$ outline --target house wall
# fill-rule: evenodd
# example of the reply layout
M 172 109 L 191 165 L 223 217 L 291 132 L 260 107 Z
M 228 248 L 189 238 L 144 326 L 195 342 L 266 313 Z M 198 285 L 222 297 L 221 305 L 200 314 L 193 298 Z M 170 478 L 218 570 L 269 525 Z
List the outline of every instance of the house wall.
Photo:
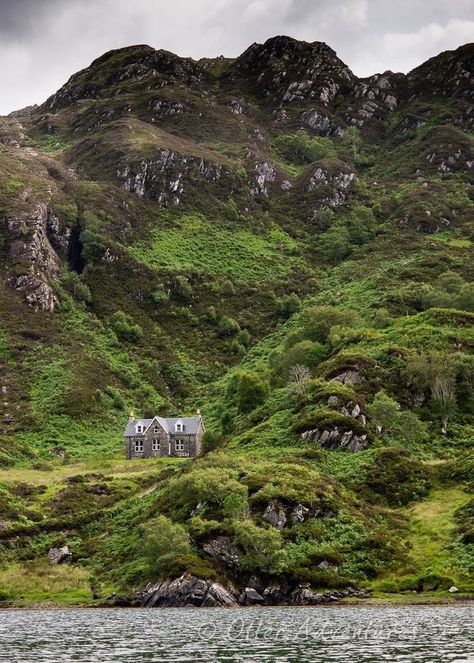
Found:
M 154 432 L 153 424 L 145 434 L 137 434 L 125 438 L 125 455 L 128 460 L 134 459 L 158 457 L 195 457 L 201 452 L 201 441 L 204 431 L 202 426 L 197 434 L 177 433 L 173 433 L 169 436 L 164 429 L 160 428 L 158 433 Z M 135 451 L 135 442 L 139 440 L 143 440 L 143 451 L 139 452 Z M 175 444 L 178 439 L 184 441 L 184 450 L 177 450 Z M 153 450 L 153 439 L 159 439 L 160 443 L 160 450 Z

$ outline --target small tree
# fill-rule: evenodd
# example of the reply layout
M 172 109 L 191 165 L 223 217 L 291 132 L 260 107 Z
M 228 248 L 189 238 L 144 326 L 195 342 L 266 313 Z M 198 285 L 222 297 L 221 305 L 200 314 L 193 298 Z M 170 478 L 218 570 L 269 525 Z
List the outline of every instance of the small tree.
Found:
M 307 366 L 295 365 L 290 368 L 289 392 L 298 396 L 304 396 L 309 385 L 311 379 L 311 375 L 310 371 Z
M 167 575 L 169 569 L 177 556 L 191 554 L 191 548 L 188 534 L 182 526 L 174 523 L 165 516 L 161 515 L 148 527 L 148 535 L 145 540 L 145 553 L 148 563 L 150 576 L 158 578 Z
M 456 408 L 456 366 L 455 359 L 447 353 L 433 351 L 419 354 L 408 359 L 406 369 L 408 383 L 424 391 L 429 390 L 431 394 L 435 408 L 439 412 L 442 423 L 442 433 L 446 435 L 449 418 Z
M 360 131 L 356 126 L 351 126 L 344 130 L 343 138 L 344 142 L 352 149 L 354 159 L 357 159 L 358 155 L 358 151 L 361 144 L 362 144 L 362 140 Z
M 240 374 L 236 395 L 237 397 L 237 405 L 242 412 L 250 412 L 258 406 L 264 403 L 268 393 L 268 383 L 260 374 L 248 372 Z

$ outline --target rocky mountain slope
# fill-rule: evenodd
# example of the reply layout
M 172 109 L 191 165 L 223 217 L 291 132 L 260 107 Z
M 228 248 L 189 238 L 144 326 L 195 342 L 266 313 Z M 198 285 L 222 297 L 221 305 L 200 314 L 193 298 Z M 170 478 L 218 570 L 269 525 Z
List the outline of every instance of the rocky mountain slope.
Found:
M 194 590 L 245 602 L 312 602 L 365 589 L 388 592 L 473 589 L 472 488 L 473 289 L 472 285 L 473 45 L 440 54 L 406 75 L 387 72 L 359 80 L 328 45 L 278 37 L 250 46 L 238 59 L 190 60 L 143 45 L 108 52 L 72 78 L 43 104 L 0 118 L 0 433 L 0 599 L 6 601 L 101 601 L 111 591 L 130 596 L 150 582 L 147 604 L 165 601 L 163 587 Z M 207 423 L 204 456 L 196 461 L 122 462 L 122 430 L 129 412 L 191 413 L 198 406 Z M 73 564 L 48 569 L 47 550 L 68 543 Z

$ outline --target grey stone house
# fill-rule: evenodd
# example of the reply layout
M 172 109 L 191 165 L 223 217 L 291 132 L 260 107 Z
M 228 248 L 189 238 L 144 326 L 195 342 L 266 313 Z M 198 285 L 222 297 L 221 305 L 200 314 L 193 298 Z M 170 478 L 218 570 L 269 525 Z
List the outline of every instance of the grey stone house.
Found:
M 201 440 L 204 433 L 204 423 L 199 410 L 195 417 L 167 418 L 156 416 L 150 419 L 130 417 L 124 432 L 125 442 L 126 459 L 160 457 L 194 457 L 200 453 L 201 447 Z

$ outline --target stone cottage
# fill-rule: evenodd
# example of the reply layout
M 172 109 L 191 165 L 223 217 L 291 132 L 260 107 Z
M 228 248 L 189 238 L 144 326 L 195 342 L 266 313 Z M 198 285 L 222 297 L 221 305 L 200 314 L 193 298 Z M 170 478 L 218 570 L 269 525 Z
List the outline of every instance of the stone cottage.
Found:
M 199 412 L 193 417 L 165 418 L 157 416 L 150 419 L 144 418 L 140 419 L 130 416 L 124 434 L 125 442 L 126 459 L 160 457 L 194 457 L 200 453 L 201 447 L 201 440 L 204 433 L 204 422 Z

